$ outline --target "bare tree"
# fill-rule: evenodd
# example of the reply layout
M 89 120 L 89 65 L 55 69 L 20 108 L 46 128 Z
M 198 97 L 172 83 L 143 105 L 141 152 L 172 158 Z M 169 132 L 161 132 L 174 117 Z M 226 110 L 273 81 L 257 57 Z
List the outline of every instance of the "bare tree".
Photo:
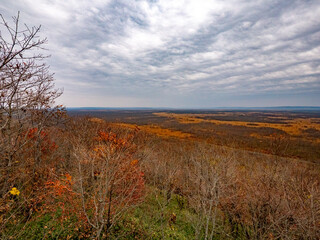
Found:
M 0 130 L 0 153 L 5 157 L 1 159 L 1 167 L 7 168 L 13 165 L 15 157 L 28 141 L 26 137 L 29 128 L 37 128 L 38 134 L 53 119 L 52 117 L 60 114 L 61 106 L 57 107 L 53 107 L 55 99 L 61 95 L 61 90 L 54 89 L 53 78 L 53 74 L 49 74 L 49 67 L 42 61 L 47 57 L 39 52 L 47 42 L 47 38 L 41 39 L 38 35 L 42 26 L 29 28 L 26 24 L 21 30 L 19 19 L 19 12 L 17 17 L 13 17 L 13 24 L 9 24 L 1 14 L 0 17 L 0 25 L 1 29 L 0 34 Z M 39 163 L 41 157 L 39 151 L 35 157 Z M 40 141 L 40 134 L 37 135 Z
M 126 211 L 141 201 L 144 193 L 144 182 L 143 175 L 140 169 L 138 160 L 134 158 L 135 146 L 132 141 L 134 134 L 125 134 L 124 138 L 112 132 L 98 130 L 98 135 L 91 139 L 94 144 L 90 146 L 83 145 L 84 139 L 78 138 L 75 143 L 74 155 L 78 166 L 77 180 L 77 190 L 81 200 L 82 210 L 90 227 L 94 230 L 95 238 L 100 239 L 103 234 L 108 238 L 112 228 Z M 94 129 L 87 129 L 88 132 Z
M 48 57 L 40 53 L 47 41 L 38 37 L 41 27 L 30 27 L 25 25 L 21 28 L 19 12 L 16 17 L 13 17 L 13 23 L 9 24 L 0 13 L 0 157 L 0 196 L 3 201 L 8 197 L 8 192 L 12 187 L 16 187 L 21 190 L 27 188 L 27 185 L 32 187 L 39 178 L 35 178 L 36 175 L 40 176 L 45 169 L 44 160 L 48 161 L 50 155 L 44 153 L 44 144 L 48 137 L 45 133 L 45 129 L 50 126 L 64 114 L 64 110 L 62 106 L 54 106 L 55 99 L 61 95 L 61 91 L 54 88 L 54 82 L 53 74 L 49 73 L 49 66 L 43 62 Z M 30 199 L 36 195 L 35 189 L 29 187 L 24 193 L 24 197 L 29 196 L 19 206 L 15 206 L 16 212 L 18 212 L 22 209 L 27 212 L 27 216 L 31 216 L 32 210 Z M 41 181 L 46 181 L 42 176 Z M 27 201 L 29 205 L 26 207 Z

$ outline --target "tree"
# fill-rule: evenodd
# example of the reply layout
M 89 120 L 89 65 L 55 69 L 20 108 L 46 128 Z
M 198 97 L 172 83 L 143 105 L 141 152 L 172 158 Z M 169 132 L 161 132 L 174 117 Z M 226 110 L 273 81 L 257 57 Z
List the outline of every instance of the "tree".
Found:
M 144 191 L 144 181 L 143 174 L 140 168 L 138 159 L 134 158 L 136 147 L 133 142 L 134 132 L 123 137 L 119 136 L 115 133 L 104 130 L 99 130 L 97 135 L 93 140 L 94 145 L 88 148 L 80 144 L 75 144 L 76 148 L 74 152 L 78 167 L 78 190 L 82 204 L 82 210 L 84 213 L 87 221 L 94 231 L 95 237 L 99 240 L 103 232 L 108 236 L 112 228 L 126 211 L 137 204 L 143 199 Z
M 41 131 L 48 126 L 63 112 L 62 106 L 53 107 L 56 98 L 60 96 L 62 92 L 54 87 L 53 80 L 54 82 L 53 74 L 49 73 L 49 66 L 44 63 L 46 56 L 39 52 L 47 42 L 46 38 L 39 38 L 39 33 L 42 26 L 34 27 L 28 27 L 26 24 L 21 30 L 19 19 L 19 12 L 16 17 L 13 17 L 13 23 L 11 26 L 0 13 L 1 26 L 0 30 L 0 130 L 0 145 L 1 165 L 2 175 L 8 179 L 8 175 L 15 162 L 17 156 L 30 141 L 27 136 L 30 129 L 37 129 L 37 137 L 38 141 L 34 141 L 34 147 L 40 146 L 41 138 Z M 41 162 L 41 150 L 34 152 L 35 163 Z M 1 183 L 0 195 L 7 191 L 8 184 Z
M 19 211 L 24 211 L 29 217 L 32 213 L 32 200 L 37 196 L 37 192 L 46 181 L 45 174 L 49 168 L 50 163 L 56 162 L 52 156 L 55 149 L 54 144 L 50 139 L 47 129 L 60 119 L 65 112 L 62 106 L 54 106 L 55 99 L 60 96 L 62 92 L 58 89 L 54 89 L 53 76 L 49 71 L 49 67 L 44 61 L 47 57 L 42 54 L 43 46 L 48 42 L 46 38 L 42 39 L 38 37 L 41 27 L 28 27 L 26 24 L 21 30 L 19 16 L 19 12 L 16 17 L 13 17 L 13 24 L 9 24 L 0 13 L 0 157 L 0 201 L 6 202 L 10 196 L 9 190 L 15 187 L 21 191 L 22 204 L 15 202 L 12 207 L 17 215 Z

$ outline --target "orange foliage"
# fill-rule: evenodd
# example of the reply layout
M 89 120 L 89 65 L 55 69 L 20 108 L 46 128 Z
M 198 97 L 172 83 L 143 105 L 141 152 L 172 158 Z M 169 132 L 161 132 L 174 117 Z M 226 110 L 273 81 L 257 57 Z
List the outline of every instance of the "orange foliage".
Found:
M 144 131 L 148 133 L 155 134 L 158 136 L 166 138 L 172 137 L 177 138 L 184 139 L 193 137 L 192 134 L 183 132 L 181 131 L 164 128 L 154 125 L 143 125 L 139 126 L 132 124 L 120 123 L 118 123 L 115 125 L 127 128 L 136 129 Z
M 51 140 L 49 135 L 47 131 L 42 130 L 39 132 L 38 128 L 31 128 L 26 134 L 27 138 L 33 141 L 33 142 L 38 141 L 40 141 L 40 147 L 41 151 L 43 154 L 47 154 L 56 150 L 58 147 L 55 142 Z
M 136 151 L 136 147 L 132 140 L 135 134 L 130 134 L 124 138 L 119 138 L 116 134 L 111 132 L 99 131 L 98 136 L 93 139 L 97 142 L 93 150 L 97 161 L 102 160 L 109 153 L 113 154 L 110 159 L 110 166 L 115 167 L 114 174 L 114 187 L 113 189 L 115 194 L 118 195 L 129 193 L 132 196 L 127 198 L 126 204 L 135 202 L 139 201 L 144 194 L 144 175 L 139 165 L 139 161 L 133 158 L 133 156 Z M 99 172 L 98 168 L 96 172 Z

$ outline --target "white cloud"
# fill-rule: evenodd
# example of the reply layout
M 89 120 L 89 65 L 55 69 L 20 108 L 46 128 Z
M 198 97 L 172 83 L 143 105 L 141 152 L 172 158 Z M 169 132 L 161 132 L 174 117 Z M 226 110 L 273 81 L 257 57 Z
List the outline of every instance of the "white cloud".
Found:
M 92 105 L 98 96 L 119 93 L 140 99 L 152 95 L 162 94 L 170 99 L 175 99 L 175 94 L 185 96 L 185 102 L 191 94 L 199 99 L 208 98 L 219 93 L 231 98 L 234 94 L 243 93 L 249 94 L 261 93 L 276 94 L 284 92 L 308 92 L 320 93 L 320 17 L 320 3 L 316 1 L 311 2 L 297 1 L 247 1 L 237 0 L 227 1 L 217 0 L 213 1 L 203 0 L 170 0 L 154 1 L 96 0 L 90 1 L 80 0 L 53 0 L 49 1 L 39 0 L 14 1 L 4 0 L 0 4 L 0 10 L 7 17 L 14 15 L 20 9 L 22 21 L 32 25 L 43 25 L 42 36 L 47 36 L 49 41 L 48 47 L 52 56 L 49 61 L 53 71 L 57 72 L 56 76 L 58 85 L 65 87 L 67 96 L 63 99 L 70 99 L 70 104 L 74 105 L 73 95 L 88 89 L 88 94 L 94 94 L 90 101 Z M 95 92 L 97 88 L 104 89 L 104 92 Z

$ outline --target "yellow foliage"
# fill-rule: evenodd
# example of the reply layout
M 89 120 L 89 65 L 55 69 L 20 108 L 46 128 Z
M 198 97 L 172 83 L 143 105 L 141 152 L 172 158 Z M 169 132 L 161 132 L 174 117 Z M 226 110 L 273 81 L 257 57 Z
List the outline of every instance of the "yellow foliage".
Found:
M 98 118 L 90 118 L 90 120 L 89 121 L 97 123 L 103 123 L 106 122 L 102 119 Z
M 260 128 L 264 127 L 278 129 L 283 131 L 291 135 L 301 135 L 302 131 L 308 128 L 313 128 L 320 131 L 320 125 L 317 121 L 317 119 L 310 118 L 308 119 L 299 118 L 291 120 L 286 120 L 286 123 L 277 123 L 255 122 L 233 121 L 220 120 L 208 119 L 203 119 L 203 117 L 210 116 L 216 116 L 216 114 L 185 114 L 169 113 L 161 112 L 159 113 L 154 113 L 155 115 L 163 117 L 172 118 L 183 124 L 196 123 L 206 122 L 215 124 L 220 125 L 225 124 L 223 125 L 242 126 L 253 128 Z
M 11 195 L 15 195 L 19 196 L 20 192 L 17 188 L 13 187 L 10 192 Z
M 134 166 L 138 164 L 138 160 L 134 159 L 136 160 L 132 160 L 130 163 L 131 166 Z
M 183 138 L 181 139 L 193 137 L 192 136 L 192 134 L 174 130 L 169 129 L 154 125 L 142 125 L 138 127 L 140 130 L 145 131 L 149 133 L 155 134 L 158 136 L 166 138 L 170 137 Z M 132 124 L 120 123 L 115 124 L 118 126 L 125 127 L 132 129 L 136 129 L 137 127 L 137 125 Z

